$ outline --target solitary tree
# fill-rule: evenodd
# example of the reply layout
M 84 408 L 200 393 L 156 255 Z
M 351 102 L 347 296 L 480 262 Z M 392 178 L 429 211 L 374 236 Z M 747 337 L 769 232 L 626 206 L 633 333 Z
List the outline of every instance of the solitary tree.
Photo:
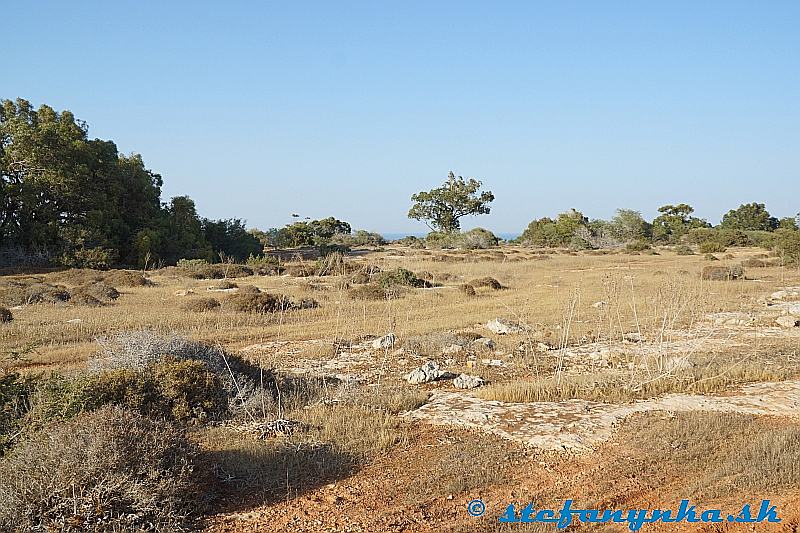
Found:
M 491 210 L 488 204 L 494 200 L 494 196 L 491 191 L 479 191 L 482 183 L 474 178 L 466 180 L 460 176 L 456 177 L 451 170 L 446 182 L 440 187 L 427 191 L 420 192 L 410 197 L 414 203 L 408 214 L 409 218 L 423 221 L 433 230 L 451 233 L 460 231 L 460 219 L 465 216 L 472 215 L 488 214 Z

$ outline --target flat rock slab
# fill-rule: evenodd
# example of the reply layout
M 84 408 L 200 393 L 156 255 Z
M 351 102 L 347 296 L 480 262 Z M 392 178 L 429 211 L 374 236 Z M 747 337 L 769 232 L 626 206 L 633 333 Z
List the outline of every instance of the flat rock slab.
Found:
M 571 400 L 559 402 L 509 403 L 479 399 L 466 393 L 434 391 L 427 404 L 406 414 L 408 418 L 438 425 L 451 425 L 480 429 L 543 450 L 584 452 L 609 439 L 617 425 L 627 417 L 635 413 L 653 411 L 679 412 L 684 411 L 716 411 L 763 415 L 773 415 L 800 418 L 800 381 L 753 384 L 739 389 L 734 396 L 710 396 L 674 394 L 655 399 L 639 401 L 628 404 L 610 404 L 580 400 Z

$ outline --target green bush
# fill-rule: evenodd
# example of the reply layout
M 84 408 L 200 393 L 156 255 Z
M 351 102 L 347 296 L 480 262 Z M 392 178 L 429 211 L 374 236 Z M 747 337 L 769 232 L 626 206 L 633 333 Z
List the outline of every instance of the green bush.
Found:
M 400 286 L 420 288 L 421 287 L 429 287 L 430 283 L 417 277 L 413 272 L 401 267 L 394 270 L 381 272 L 375 276 L 375 283 L 383 289 L 390 289 L 394 287 Z
M 118 407 L 107 407 L 35 434 L 18 444 L 0 464 L 0 529 L 11 533 L 37 531 L 82 531 L 86 532 L 139 531 L 169 532 L 189 530 L 199 507 L 201 491 L 193 471 L 197 449 L 180 430 L 164 422 L 158 422 Z
M 699 252 L 703 254 L 720 253 L 724 252 L 727 249 L 724 245 L 717 241 L 713 241 L 709 240 L 701 243 L 699 247 Z
M 652 249 L 650 243 L 644 240 L 639 240 L 630 242 L 625 246 L 625 250 L 629 252 L 638 252 L 651 251 Z
M 787 263 L 800 263 L 800 230 L 790 230 L 783 229 L 776 231 L 775 249 L 784 259 Z
M 22 429 L 22 419 L 29 408 L 29 397 L 33 388 L 30 378 L 26 378 L 14 373 L 0 375 L 0 456 L 4 453 L 6 449 L 12 445 L 15 439 L 20 433 Z

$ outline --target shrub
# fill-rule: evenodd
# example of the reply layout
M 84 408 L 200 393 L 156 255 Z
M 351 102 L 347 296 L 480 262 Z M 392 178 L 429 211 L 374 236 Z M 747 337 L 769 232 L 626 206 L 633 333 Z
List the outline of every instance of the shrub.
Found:
M 177 266 L 186 276 L 196 279 L 218 279 L 244 277 L 253 275 L 253 269 L 248 266 L 232 263 L 217 263 L 211 264 L 204 260 L 180 260 Z
M 285 311 L 292 309 L 293 305 L 290 299 L 282 295 L 276 295 L 260 292 L 258 293 L 240 293 L 232 295 L 225 300 L 225 307 L 231 310 L 239 312 L 261 313 L 264 314 Z
M 480 278 L 471 280 L 468 284 L 474 288 L 488 287 L 493 290 L 500 290 L 505 288 L 499 281 L 494 278 L 490 277 Z
M 104 305 L 104 303 L 92 295 L 82 290 L 77 290 L 71 293 L 70 301 L 72 304 L 81 305 L 89 307 L 100 307 Z
M 22 418 L 27 411 L 29 404 L 29 397 L 32 390 L 31 379 L 23 377 L 16 373 L 0 375 L 0 457 L 13 442 L 16 437 L 20 432 Z
M 694 252 L 690 246 L 684 245 L 679 245 L 674 248 L 675 253 L 678 255 L 685 256 L 690 255 L 694 255 Z
M 174 335 L 164 335 L 145 330 L 117 334 L 115 337 L 98 339 L 102 349 L 99 359 L 90 360 L 90 368 L 99 371 L 113 369 L 128 369 L 144 371 L 165 360 L 182 361 L 200 361 L 218 378 L 226 394 L 229 413 L 235 415 L 240 414 L 242 404 L 252 395 L 265 387 L 274 390 L 274 378 L 272 373 L 245 361 L 239 357 L 225 352 L 219 348 Z
M 430 283 L 417 277 L 413 272 L 401 267 L 391 271 L 380 272 L 375 278 L 375 282 L 381 287 L 385 289 L 390 289 L 397 286 L 416 287 L 431 287 Z
M 25 305 L 43 303 L 49 303 L 53 304 L 67 302 L 70 298 L 70 294 L 65 287 L 53 285 L 35 280 L 8 280 L 4 285 L 2 293 L 0 295 L 0 301 L 3 305 L 11 307 L 19 305 Z
M 66 266 L 72 267 L 98 269 L 99 270 L 107 270 L 111 264 L 115 262 L 117 258 L 116 252 L 112 249 L 100 247 L 86 248 L 82 247 L 62 256 L 61 263 Z
M 13 319 L 13 314 L 8 308 L 0 306 L 0 323 L 4 323 L 11 322 Z
M 469 296 L 474 296 L 476 295 L 476 291 L 473 285 L 469 284 L 464 284 L 460 285 L 459 289 L 464 295 Z
M 256 256 L 251 254 L 245 262 L 246 265 L 259 275 L 279 275 L 285 270 L 280 266 L 279 261 L 276 257 L 268 255 L 262 255 Z
M 638 240 L 636 241 L 630 242 L 625 246 L 625 250 L 629 252 L 643 252 L 652 250 L 650 243 L 644 240 Z
M 720 253 L 725 252 L 726 248 L 724 245 L 717 241 L 706 241 L 699 244 L 699 249 L 700 253 L 706 254 L 713 253 Z
M 208 288 L 211 290 L 226 290 L 236 288 L 238 288 L 238 285 L 236 283 L 229 280 L 224 280 Z
M 107 284 L 103 281 L 96 282 L 81 286 L 76 289 L 77 290 L 94 297 L 99 300 L 104 301 L 116 300 L 120 295 L 116 288 Z M 73 298 L 74 296 L 74 290 L 73 292 Z
M 183 303 L 182 309 L 194 312 L 207 312 L 219 308 L 221 304 L 218 300 L 212 297 L 201 297 L 191 299 Z
M 397 298 L 402 296 L 403 292 L 401 288 L 397 287 L 386 288 L 380 285 L 373 283 L 362 285 L 360 285 L 349 290 L 348 294 L 352 299 L 361 300 L 380 300 Z
M 4 531 L 21 532 L 40 530 L 103 532 L 144 530 L 160 532 L 182 531 L 190 527 L 198 506 L 196 495 L 200 493 L 193 474 L 193 463 L 198 451 L 181 431 L 164 422 L 158 422 L 120 408 L 108 407 L 56 426 L 33 436 L 17 445 L 11 454 L 0 463 L 0 476 L 4 481 L 0 486 L 0 525 Z
M 744 278 L 744 271 L 740 264 L 731 267 L 721 266 L 708 266 L 704 267 L 701 273 L 701 278 L 707 280 L 722 281 L 740 279 Z
M 407 236 L 394 242 L 402 246 L 405 246 L 417 249 L 425 248 L 425 244 L 423 240 L 415 236 Z
M 491 232 L 482 228 L 475 228 L 459 235 L 457 242 L 457 247 L 468 249 L 484 249 L 494 247 L 498 245 L 500 239 Z
M 800 230 L 787 230 L 783 229 L 776 232 L 776 236 L 775 249 L 784 259 L 787 263 L 800 263 Z

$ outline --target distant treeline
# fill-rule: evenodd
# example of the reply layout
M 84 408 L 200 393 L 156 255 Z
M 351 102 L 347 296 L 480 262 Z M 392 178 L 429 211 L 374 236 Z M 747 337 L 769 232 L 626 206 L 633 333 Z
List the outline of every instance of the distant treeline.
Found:
M 120 154 L 114 141 L 88 138 L 88 126 L 68 111 L 58 112 L 44 104 L 35 110 L 28 101 L 2 100 L 0 107 L 0 264 L 48 263 L 69 266 L 103 268 L 115 265 L 141 266 L 176 263 L 179 259 L 242 260 L 262 254 L 266 247 L 381 245 L 384 241 L 380 234 L 353 230 L 349 223 L 333 218 L 299 221 L 281 228 L 247 230 L 241 219 L 210 220 L 199 216 L 189 196 L 176 196 L 166 203 L 161 202 L 162 176 L 146 168 L 141 156 Z M 763 204 L 749 203 L 728 212 L 717 226 L 693 216 L 693 208 L 686 204 L 661 206 L 658 217 L 648 222 L 636 211 L 620 209 L 611 221 L 590 220 L 577 210 L 532 221 L 516 243 L 540 247 L 598 248 L 650 244 L 716 244 L 720 246 L 755 245 L 781 249 L 790 258 L 800 258 L 800 232 L 797 218 L 776 219 Z M 489 193 L 473 198 L 481 182 L 457 178 L 451 173 L 444 187 L 413 196 L 415 203 L 409 217 L 436 220 L 445 231 L 435 231 L 424 240 L 409 237 L 410 244 L 443 247 L 484 247 L 496 245 L 499 239 L 482 228 L 461 234 L 457 220 L 462 215 L 488 213 L 486 206 L 494 197 Z

